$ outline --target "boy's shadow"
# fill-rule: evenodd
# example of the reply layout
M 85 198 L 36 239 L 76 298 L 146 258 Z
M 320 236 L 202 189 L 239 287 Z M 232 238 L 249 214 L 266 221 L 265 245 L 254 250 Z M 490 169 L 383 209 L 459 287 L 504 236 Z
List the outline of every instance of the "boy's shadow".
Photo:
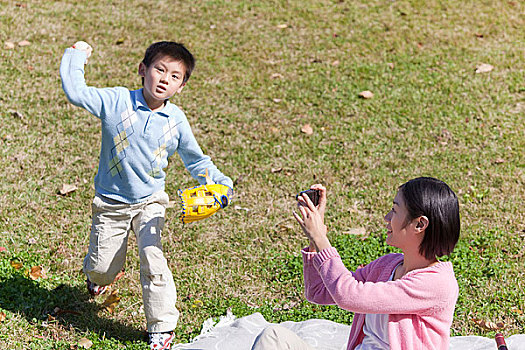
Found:
M 19 275 L 15 275 L 8 278 L 0 280 L 0 308 L 19 314 L 26 318 L 28 322 L 32 323 L 36 321 L 48 321 L 48 325 L 54 321 L 65 329 L 72 327 L 82 333 L 88 330 L 100 334 L 101 337 L 112 338 L 121 342 L 143 340 L 146 333 L 127 325 L 99 316 L 100 306 L 91 299 L 87 290 L 62 284 L 52 290 L 44 289 L 34 281 Z

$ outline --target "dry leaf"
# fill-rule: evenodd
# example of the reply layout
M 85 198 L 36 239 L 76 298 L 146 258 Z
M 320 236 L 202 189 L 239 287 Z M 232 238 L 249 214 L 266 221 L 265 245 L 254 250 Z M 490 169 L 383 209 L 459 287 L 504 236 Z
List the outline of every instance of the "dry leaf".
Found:
M 496 330 L 503 329 L 505 326 L 503 322 L 495 322 L 478 319 L 472 319 L 473 322 L 480 327 L 484 329 L 493 331 Z
M 30 245 L 36 244 L 37 242 L 38 241 L 34 238 L 29 238 L 27 243 Z
M 59 307 L 55 307 L 54 312 L 57 317 L 63 314 L 71 314 L 80 315 L 81 313 L 77 311 L 64 309 L 60 309 Z
M 114 283 L 116 282 L 124 276 L 125 272 L 124 270 L 123 270 L 119 272 L 116 276 L 113 282 Z
M 27 40 L 23 40 L 19 42 L 18 41 L 18 46 L 23 47 L 31 45 L 31 43 Z
M 236 210 L 244 210 L 248 212 L 249 210 L 250 212 L 250 209 L 242 207 L 238 205 L 235 205 L 234 208 Z
M 283 78 L 283 75 L 279 73 L 273 73 L 271 76 L 272 79 Z
M 498 158 L 494 160 L 494 163 L 499 164 L 503 163 L 506 161 L 502 158 Z
M 93 344 L 89 339 L 85 338 L 81 338 L 78 343 L 78 347 L 82 348 L 87 349 L 91 348 Z
M 10 262 L 10 265 L 17 270 L 23 267 L 23 264 L 20 262 L 15 260 Z
M 355 235 L 366 235 L 366 229 L 363 227 L 359 227 L 357 228 L 352 228 L 348 230 L 343 232 L 344 234 Z
M 338 66 L 340 63 L 340 61 L 338 60 L 336 60 L 332 62 L 332 66 Z
M 280 103 L 282 100 L 283 99 L 275 98 L 272 100 L 276 103 Z
M 75 185 L 65 184 L 64 183 L 59 191 L 59 194 L 64 196 L 77 190 L 77 186 Z
M 390 62 L 388 64 L 387 62 L 387 66 L 391 69 L 394 69 L 395 66 L 394 63 Z
M 45 272 L 41 266 L 32 266 L 30 270 L 28 275 L 32 280 L 36 280 L 39 278 L 41 278 L 46 279 L 47 277 Z
M 313 133 L 313 128 L 309 125 L 311 124 L 306 124 L 302 126 L 301 131 L 301 132 L 306 134 L 307 135 L 312 135 Z
M 486 73 L 491 71 L 495 68 L 492 65 L 483 63 L 477 66 L 476 67 L 475 73 Z
M 124 38 L 120 38 L 116 41 L 116 45 L 120 45 L 124 43 L 125 39 Z
M 367 90 L 361 92 L 357 95 L 360 97 L 364 99 L 371 99 L 374 95 L 371 91 Z
M 276 28 L 283 29 L 284 29 L 288 27 L 288 24 L 280 24 L 276 26 L 278 27 Z
M 8 41 L 4 43 L 6 44 L 4 45 L 6 49 L 14 49 L 15 47 L 15 43 Z
M 282 171 L 284 169 L 281 167 L 277 168 L 271 168 L 271 172 L 274 173 L 278 173 Z
M 118 295 L 118 290 L 115 290 L 111 292 L 111 293 L 102 304 L 102 308 L 106 310 L 110 313 L 113 313 L 116 306 L 120 301 L 120 297 Z
M 0 312 L 0 322 L 3 322 L 6 318 L 6 314 L 4 312 Z

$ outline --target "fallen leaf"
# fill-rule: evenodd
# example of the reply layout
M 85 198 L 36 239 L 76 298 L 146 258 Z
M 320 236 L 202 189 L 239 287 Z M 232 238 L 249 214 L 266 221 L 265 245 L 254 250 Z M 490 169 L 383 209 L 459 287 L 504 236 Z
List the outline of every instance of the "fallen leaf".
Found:
M 111 293 L 102 304 L 102 308 L 109 312 L 109 313 L 113 313 L 115 308 L 120 301 L 121 298 L 118 295 L 118 290 L 115 290 L 111 292 Z
M 80 315 L 81 313 L 77 311 L 64 309 L 61 309 L 57 307 L 55 307 L 54 310 L 55 315 L 58 316 L 62 315 L 63 314 L 69 314 Z M 53 317 L 50 315 L 49 315 L 49 316 Z
M 484 63 L 477 66 L 476 67 L 475 73 L 486 73 L 491 71 L 495 68 L 493 66 L 489 64 Z
M 283 78 L 283 75 L 279 73 L 273 73 L 271 76 L 272 79 Z
M 35 238 L 31 237 L 32 238 L 29 238 L 27 243 L 31 245 L 36 244 L 37 242 L 37 240 Z
M 505 162 L 506 161 L 502 158 L 498 158 L 494 160 L 495 165 L 496 164 L 500 164 Z
M 313 133 L 313 128 L 309 125 L 311 124 L 304 124 L 301 129 L 301 132 L 306 134 L 307 135 L 312 135 Z
M 78 343 L 78 347 L 85 348 L 83 349 L 88 349 L 92 347 L 93 345 L 92 341 L 86 338 L 81 338 Z
M 16 5 L 16 7 L 25 8 L 27 7 L 27 5 L 22 3 L 16 3 L 15 7 Z
M 235 205 L 234 208 L 236 210 L 244 210 L 248 212 L 249 210 L 250 212 L 250 209 L 242 207 L 238 205 Z
M 125 272 L 125 270 L 123 270 L 119 272 L 116 276 L 113 282 L 114 283 L 116 282 L 124 276 Z
M 332 62 L 332 66 L 338 66 L 340 63 L 340 61 L 338 60 L 336 60 Z
M 361 92 L 357 95 L 360 97 L 364 99 L 371 99 L 374 95 L 371 91 L 367 90 Z
M 480 327 L 484 329 L 493 331 L 496 330 L 503 329 L 505 326 L 506 325 L 502 322 L 495 322 L 478 319 L 472 319 L 473 322 Z
M 18 41 L 18 46 L 23 47 L 31 45 L 31 44 L 32 43 L 27 40 L 23 40 L 19 42 Z
M 280 103 L 282 100 L 283 99 L 275 98 L 272 100 L 276 103 Z
M 363 227 L 359 227 L 357 228 L 352 228 L 348 230 L 343 232 L 344 234 L 355 235 L 360 235 L 358 236 L 366 235 L 366 229 Z
M 4 43 L 6 44 L 4 45 L 6 49 L 14 49 L 15 47 L 15 43 L 8 41 Z
M 388 64 L 387 62 L 387 66 L 391 69 L 394 69 L 395 66 L 394 63 L 390 62 Z
M 23 264 L 21 262 L 14 260 L 10 262 L 10 265 L 17 270 L 23 267 Z
M 20 112 L 12 110 L 8 111 L 11 113 L 12 117 L 18 119 L 22 120 L 24 119 L 22 114 Z
M 45 272 L 41 266 L 32 266 L 28 275 L 32 280 L 36 280 L 39 278 L 41 278 L 46 279 L 47 277 Z
M 124 38 L 120 38 L 116 41 L 116 45 L 120 45 L 124 43 L 125 39 Z
M 475 36 L 478 38 L 483 38 L 484 36 L 484 34 L 479 33 L 475 33 Z
M 284 169 L 281 167 L 277 168 L 271 168 L 271 172 L 274 173 L 278 173 L 282 171 Z
M 65 184 L 64 183 L 59 191 L 59 194 L 64 196 L 77 190 L 77 186 L 75 185 Z
M 280 24 L 276 26 L 278 27 L 276 28 L 283 29 L 284 29 L 288 27 L 288 24 Z
M 6 318 L 6 314 L 4 312 L 0 312 L 0 322 L 3 322 Z

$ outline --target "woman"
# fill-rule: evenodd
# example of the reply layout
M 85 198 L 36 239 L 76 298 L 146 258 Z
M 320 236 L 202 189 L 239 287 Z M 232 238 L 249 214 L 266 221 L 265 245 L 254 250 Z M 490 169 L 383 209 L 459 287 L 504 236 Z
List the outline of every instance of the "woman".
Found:
M 458 285 L 450 262 L 439 262 L 437 257 L 450 254 L 458 241 L 460 230 L 459 207 L 457 197 L 447 184 L 434 178 L 422 177 L 408 181 L 400 187 L 393 201 L 393 207 L 385 217 L 387 232 L 386 244 L 399 248 L 403 254 L 387 254 L 352 273 L 345 267 L 336 249 L 332 247 L 327 237 L 327 228 L 323 222 L 326 205 L 326 188 L 320 184 L 311 187 L 320 191 L 320 201 L 316 207 L 305 194 L 299 201 L 299 213 L 293 213 L 310 242 L 310 246 L 302 250 L 306 299 L 314 303 L 326 305 L 335 304 L 342 308 L 355 313 L 350 333 L 347 349 L 367 350 L 372 349 L 448 349 L 450 328 L 458 295 Z M 279 326 L 266 329 L 256 340 L 253 349 L 312 349 L 292 332 Z

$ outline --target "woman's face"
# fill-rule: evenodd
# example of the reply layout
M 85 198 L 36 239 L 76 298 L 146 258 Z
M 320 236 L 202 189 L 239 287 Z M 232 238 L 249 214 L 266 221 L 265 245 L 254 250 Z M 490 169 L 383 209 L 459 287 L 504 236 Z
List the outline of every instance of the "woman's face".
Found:
M 387 234 L 386 243 L 392 246 L 402 249 L 412 240 L 413 242 L 413 235 L 410 235 L 408 231 L 411 227 L 411 220 L 407 220 L 408 216 L 408 212 L 402 195 L 399 190 L 394 199 L 392 208 L 384 218 L 386 222 Z

